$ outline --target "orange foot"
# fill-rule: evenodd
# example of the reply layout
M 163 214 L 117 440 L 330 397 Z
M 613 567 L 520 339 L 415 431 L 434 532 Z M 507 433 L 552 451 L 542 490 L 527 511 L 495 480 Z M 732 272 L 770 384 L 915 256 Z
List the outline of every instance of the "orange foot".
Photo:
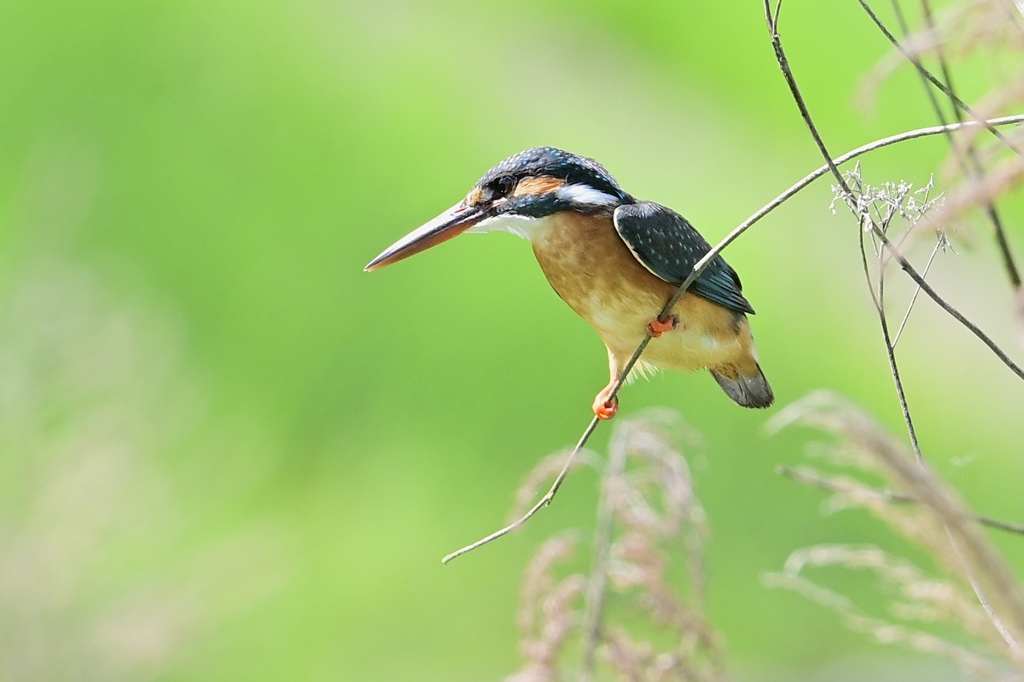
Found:
M 598 393 L 594 401 L 592 408 L 595 415 L 602 420 L 608 420 L 613 418 L 617 413 L 619 404 L 617 396 L 609 398 L 614 382 L 612 382 Z
M 663 321 L 657 318 L 648 323 L 647 328 L 648 334 L 653 338 L 659 338 L 665 332 L 675 330 L 679 325 L 679 320 L 674 314 Z

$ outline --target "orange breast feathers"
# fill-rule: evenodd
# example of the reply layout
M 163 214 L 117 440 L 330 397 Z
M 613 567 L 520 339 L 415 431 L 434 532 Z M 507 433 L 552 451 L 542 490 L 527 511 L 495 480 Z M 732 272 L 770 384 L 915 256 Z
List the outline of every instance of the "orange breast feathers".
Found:
M 591 216 L 570 212 L 563 212 L 546 219 L 544 229 L 538 229 L 531 236 L 535 255 L 550 284 L 565 302 L 596 329 L 608 348 L 612 369 L 620 371 L 645 336 L 647 324 L 653 320 L 678 287 L 655 276 L 638 261 L 617 234 L 610 216 Z M 735 374 L 757 362 L 746 315 L 686 292 L 672 310 L 679 320 L 678 327 L 651 341 L 642 357 L 643 363 L 657 368 L 690 371 L 708 368 Z

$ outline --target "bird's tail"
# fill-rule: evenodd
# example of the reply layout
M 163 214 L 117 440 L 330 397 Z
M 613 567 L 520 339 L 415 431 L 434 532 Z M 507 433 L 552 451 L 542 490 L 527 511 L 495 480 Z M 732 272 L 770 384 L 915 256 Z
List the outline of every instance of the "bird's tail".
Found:
M 750 408 L 765 408 L 771 405 L 774 399 L 773 392 L 756 360 L 752 359 L 743 366 L 729 365 L 708 370 L 727 395 L 739 405 Z

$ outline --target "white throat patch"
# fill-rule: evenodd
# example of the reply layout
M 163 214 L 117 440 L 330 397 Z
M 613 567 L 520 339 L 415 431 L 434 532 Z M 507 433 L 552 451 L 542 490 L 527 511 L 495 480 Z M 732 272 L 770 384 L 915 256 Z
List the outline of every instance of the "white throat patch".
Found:
M 528 240 L 532 240 L 534 233 L 545 224 L 546 218 L 536 218 L 519 215 L 499 215 L 484 219 L 466 231 L 466 233 L 484 233 L 498 231 L 506 231 Z

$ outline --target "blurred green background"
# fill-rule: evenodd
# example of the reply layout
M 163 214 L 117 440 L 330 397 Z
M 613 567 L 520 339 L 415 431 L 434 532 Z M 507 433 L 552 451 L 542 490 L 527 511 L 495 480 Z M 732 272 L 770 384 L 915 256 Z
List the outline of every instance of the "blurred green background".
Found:
M 515 614 L 521 571 L 541 541 L 557 529 L 592 525 L 595 480 L 584 472 L 569 479 L 554 505 L 518 534 L 442 568 L 439 557 L 502 524 L 520 480 L 543 456 L 574 442 L 590 418 L 589 403 L 606 378 L 605 352 L 596 335 L 552 294 L 525 243 L 508 235 L 463 238 L 371 276 L 361 266 L 398 237 L 459 199 L 488 167 L 522 148 L 551 144 L 599 159 L 631 193 L 680 209 L 713 242 L 820 163 L 775 65 L 758 3 L 535 1 L 513 4 L 439 1 L 178 2 L 8 0 L 0 4 L 0 637 L 3 679 L 495 680 L 517 669 Z M 713 533 L 709 547 L 710 617 L 725 636 L 734 671 L 743 679 L 826 679 L 837 668 L 935 665 L 867 642 L 795 595 L 767 590 L 758 580 L 798 547 L 819 542 L 892 542 L 885 530 L 854 515 L 822 516 L 821 494 L 779 478 L 773 468 L 803 458 L 805 434 L 764 435 L 765 413 L 736 409 L 707 376 L 672 374 L 628 386 L 621 415 L 656 405 L 676 407 L 704 438 L 692 460 Z M 831 195 L 824 181 L 771 215 L 727 251 L 758 314 L 753 320 L 763 364 L 781 406 L 823 386 L 863 404 L 899 434 L 901 421 L 858 258 L 856 224 L 827 210 Z M 926 455 L 974 505 L 992 516 L 1021 519 L 1021 386 L 962 329 L 923 300 L 899 348 Z M 881 136 L 933 123 L 916 80 L 905 69 L 883 83 L 870 110 L 856 105 L 859 83 L 888 49 L 853 2 L 787 4 L 782 35 L 812 111 L 835 154 Z M 1020 359 L 1007 287 L 984 228 L 932 269 L 935 285 Z M 926 139 L 863 160 L 867 180 L 925 183 L 946 156 L 942 141 Z M 986 90 L 991 64 L 983 60 L 970 71 L 968 101 Z M 1024 558 L 1020 543 L 998 539 L 1017 566 Z M 602 426 L 591 443 L 602 450 L 610 429 Z M 910 287 L 894 285 L 894 300 L 909 300 Z M 1018 221 L 1010 238 L 1024 248 Z

